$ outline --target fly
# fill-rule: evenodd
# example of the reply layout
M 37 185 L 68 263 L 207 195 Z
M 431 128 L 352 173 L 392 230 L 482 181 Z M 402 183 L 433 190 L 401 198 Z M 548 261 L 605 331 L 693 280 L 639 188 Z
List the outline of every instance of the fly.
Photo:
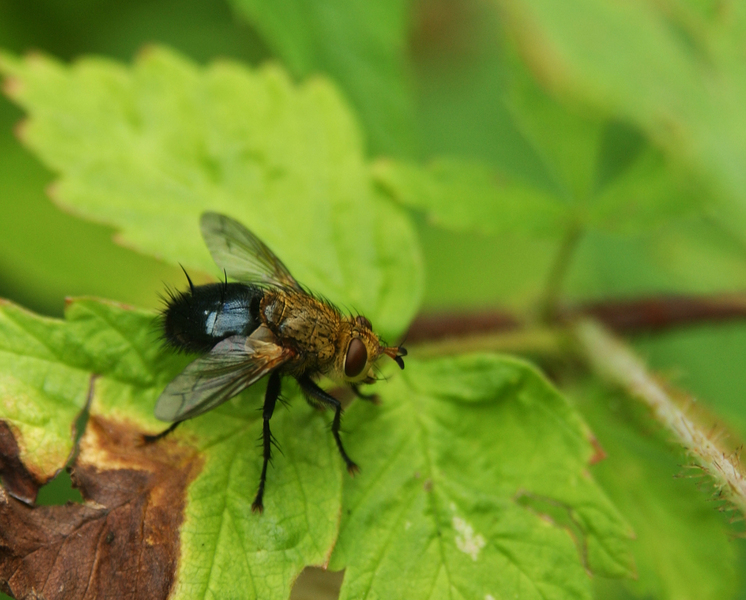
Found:
M 270 420 L 280 394 L 282 376 L 295 377 L 309 404 L 319 407 L 331 407 L 335 411 L 331 429 L 338 449 L 351 475 L 359 469 L 346 453 L 339 434 L 342 410 L 340 402 L 316 384 L 315 378 L 323 374 L 350 384 L 356 396 L 368 399 L 373 397 L 360 393 L 358 385 L 374 383 L 373 366 L 382 355 L 390 356 L 403 370 L 406 348 L 386 346 L 374 332 L 370 321 L 363 316 L 345 316 L 335 306 L 305 290 L 292 276 L 280 259 L 260 240 L 240 223 L 224 215 L 207 212 L 201 216 L 201 232 L 212 257 L 228 276 L 238 281 L 196 286 L 189 279 L 189 290 L 172 294 L 162 314 L 163 334 L 167 344 L 180 351 L 202 354 L 168 385 L 159 397 L 155 409 L 155 417 L 174 424 L 159 434 L 145 437 L 147 442 L 157 441 L 174 429 L 179 423 L 211 410 L 268 375 L 269 379 L 264 399 L 262 436 L 263 462 L 258 489 L 251 510 L 262 512 L 267 470 L 271 455 L 272 438 Z

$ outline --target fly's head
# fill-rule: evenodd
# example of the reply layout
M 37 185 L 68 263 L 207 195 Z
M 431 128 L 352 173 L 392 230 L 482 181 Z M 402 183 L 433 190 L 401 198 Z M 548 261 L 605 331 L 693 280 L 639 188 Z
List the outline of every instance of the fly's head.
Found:
M 400 346 L 389 347 L 382 343 L 377 334 L 372 330 L 372 326 L 369 320 L 362 316 L 345 318 L 341 324 L 338 349 L 335 364 L 335 369 L 339 378 L 349 383 L 373 383 L 376 379 L 372 369 L 377 360 L 384 354 L 396 361 L 400 368 L 404 368 L 403 357 L 407 355 L 406 349 Z

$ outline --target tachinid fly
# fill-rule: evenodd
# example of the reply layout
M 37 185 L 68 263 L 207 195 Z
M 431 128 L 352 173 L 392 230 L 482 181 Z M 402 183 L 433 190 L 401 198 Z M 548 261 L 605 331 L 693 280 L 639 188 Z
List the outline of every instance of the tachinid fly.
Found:
M 354 474 L 358 468 L 345 452 L 339 433 L 342 409 L 340 402 L 317 385 L 313 378 L 323 375 L 348 383 L 358 397 L 371 398 L 359 392 L 357 385 L 376 381 L 371 371 L 374 364 L 383 354 L 392 357 L 403 370 L 406 351 L 403 347 L 387 347 L 373 331 L 370 321 L 362 316 L 344 316 L 336 307 L 304 290 L 270 249 L 242 225 L 229 217 L 214 213 L 204 213 L 201 219 L 202 235 L 215 262 L 231 277 L 239 282 L 194 286 L 189 280 L 190 290 L 172 294 L 162 315 L 164 339 L 175 349 L 202 354 L 167 386 L 157 401 L 155 417 L 174 424 L 160 434 L 145 437 L 148 443 L 161 439 L 181 422 L 213 409 L 269 374 L 263 409 L 263 464 L 257 493 L 252 506 L 253 511 L 262 511 L 267 469 L 271 456 L 270 420 L 281 389 L 281 377 L 287 375 L 295 378 L 309 403 L 321 407 L 332 407 L 335 411 L 331 430 L 340 453 L 350 473 Z

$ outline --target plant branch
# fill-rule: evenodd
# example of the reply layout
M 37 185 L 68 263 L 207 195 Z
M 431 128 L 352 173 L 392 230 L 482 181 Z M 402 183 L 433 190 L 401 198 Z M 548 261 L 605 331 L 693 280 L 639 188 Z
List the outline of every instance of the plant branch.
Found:
M 719 294 L 707 296 L 675 295 L 643 298 L 621 301 L 613 300 L 583 305 L 565 312 L 565 317 L 574 318 L 584 315 L 593 317 L 618 332 L 660 331 L 683 325 L 689 325 L 733 320 L 746 318 L 746 293 L 737 294 Z
M 587 316 L 593 317 L 618 333 L 659 332 L 681 326 L 746 319 L 746 293 L 734 294 L 659 296 L 626 300 L 613 300 L 584 304 L 566 309 L 559 313 L 558 320 L 568 321 Z M 407 335 L 407 342 L 419 344 L 449 338 L 472 337 L 476 335 L 492 336 L 496 333 L 519 329 L 523 325 L 518 317 L 505 311 L 494 310 L 466 313 L 441 312 L 418 316 L 412 324 Z
M 661 384 L 629 347 L 594 320 L 585 319 L 578 322 L 573 326 L 574 335 L 579 344 L 581 353 L 593 371 L 612 384 L 620 387 L 646 404 L 651 410 L 654 418 L 664 426 L 685 449 L 702 469 L 710 475 L 720 492 L 746 516 L 746 476 L 741 466 L 737 452 L 731 452 L 721 447 L 710 431 L 706 431 L 680 407 L 675 394 Z

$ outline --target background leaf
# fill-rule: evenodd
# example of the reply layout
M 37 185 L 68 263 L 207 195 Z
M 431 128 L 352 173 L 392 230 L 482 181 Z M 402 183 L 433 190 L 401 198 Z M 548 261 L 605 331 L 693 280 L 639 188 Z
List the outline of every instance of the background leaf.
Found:
M 685 162 L 723 197 L 711 211 L 722 225 L 743 239 L 746 178 L 742 166 L 746 157 L 744 126 L 746 122 L 742 99 L 746 84 L 746 75 L 742 62 L 743 9 L 734 5 L 733 16 L 715 11 L 697 13 L 682 1 L 671 12 L 653 3 L 622 4 L 605 0 L 575 0 L 569 3 L 546 0 L 529 3 L 509 0 L 500 3 L 509 19 L 527 61 L 545 85 L 585 104 L 591 104 L 635 124 L 670 155 Z
M 413 131 L 413 98 L 406 72 L 406 42 L 411 2 L 407 0 L 384 0 L 372 3 L 361 0 L 332 0 L 324 2 L 309 0 L 286 0 L 279 2 L 260 0 L 231 0 L 236 12 L 254 25 L 269 45 L 295 75 L 301 77 L 320 72 L 330 75 L 345 92 L 358 111 L 366 129 L 372 152 L 399 155 L 411 154 L 415 147 Z

